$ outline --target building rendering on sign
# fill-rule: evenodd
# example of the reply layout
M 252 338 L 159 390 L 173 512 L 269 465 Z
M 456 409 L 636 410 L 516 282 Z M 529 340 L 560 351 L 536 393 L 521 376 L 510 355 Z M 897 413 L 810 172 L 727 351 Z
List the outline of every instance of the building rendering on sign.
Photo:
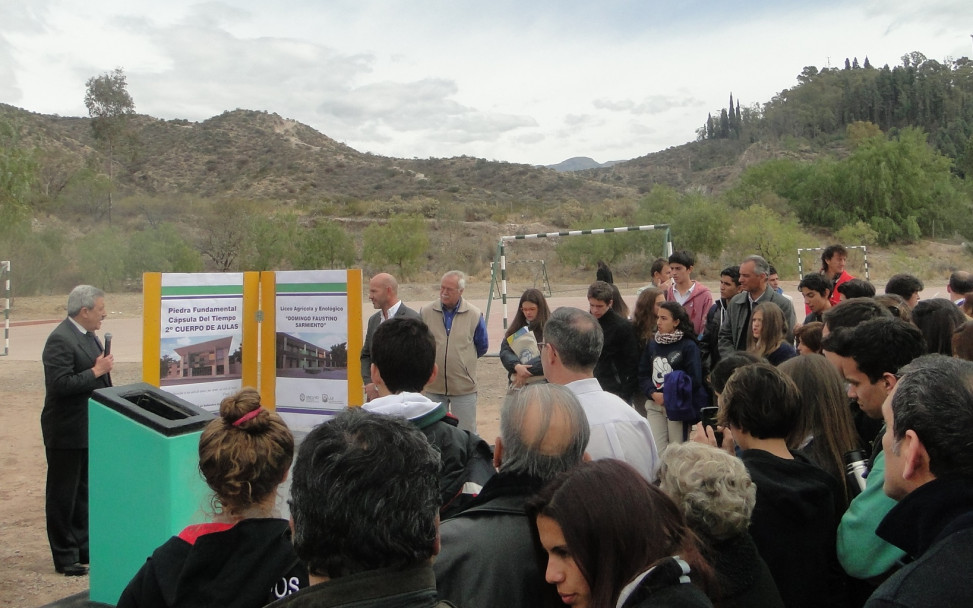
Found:
M 180 361 L 169 361 L 167 379 L 185 378 L 239 376 L 241 372 L 241 363 L 238 358 L 231 358 L 231 345 L 233 338 L 229 336 L 173 349 L 180 356 Z
M 337 366 L 331 351 L 316 345 L 279 331 L 276 335 L 276 366 L 278 370 L 291 369 L 329 369 Z

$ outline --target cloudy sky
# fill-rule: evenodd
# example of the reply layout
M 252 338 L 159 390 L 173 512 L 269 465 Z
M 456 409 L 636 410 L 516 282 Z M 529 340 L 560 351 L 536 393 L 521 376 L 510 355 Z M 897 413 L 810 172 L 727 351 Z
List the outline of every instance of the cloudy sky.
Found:
M 899 64 L 901 55 L 915 50 L 938 60 L 972 55 L 973 4 L 970 0 L 792 1 L 617 1 L 531 0 L 453 1 L 239 0 L 196 2 L 185 0 L 0 0 L 0 102 L 42 113 L 84 117 L 85 80 L 118 67 L 124 68 L 138 113 L 199 121 L 235 108 L 270 111 L 304 123 L 361 151 L 403 158 L 466 155 L 513 162 L 552 164 L 574 156 L 590 156 L 601 162 L 631 158 L 690 141 L 709 112 L 719 113 L 731 93 L 745 105 L 764 102 L 794 84 L 803 66 L 842 66 L 846 57 L 869 58 L 875 66 Z

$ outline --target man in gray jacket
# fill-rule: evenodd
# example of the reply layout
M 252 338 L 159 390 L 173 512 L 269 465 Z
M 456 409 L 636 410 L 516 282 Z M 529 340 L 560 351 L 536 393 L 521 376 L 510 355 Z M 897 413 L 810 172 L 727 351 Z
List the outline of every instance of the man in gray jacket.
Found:
M 746 350 L 752 311 L 761 302 L 774 302 L 783 312 L 787 327 L 787 340 L 792 340 L 795 321 L 795 313 L 791 301 L 769 288 L 768 281 L 770 265 L 764 258 L 758 255 L 751 255 L 740 264 L 739 281 L 743 290 L 730 300 L 724 320 L 719 333 L 719 350 L 722 358 L 739 350 Z
M 494 463 L 500 471 L 487 482 L 469 508 L 440 526 L 441 551 L 434 564 L 440 597 L 464 608 L 523 607 L 545 606 L 546 600 L 558 600 L 554 588 L 545 582 L 543 572 L 538 568 L 525 509 L 527 499 L 551 479 L 582 462 L 590 431 L 586 416 L 577 399 L 568 388 L 551 384 L 534 384 L 521 389 L 515 398 L 505 403 L 501 415 L 501 436 L 496 439 Z

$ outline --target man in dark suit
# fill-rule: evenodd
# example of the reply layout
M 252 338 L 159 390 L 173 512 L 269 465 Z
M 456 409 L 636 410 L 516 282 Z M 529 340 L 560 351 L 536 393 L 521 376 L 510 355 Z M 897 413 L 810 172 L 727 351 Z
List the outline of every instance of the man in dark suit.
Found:
M 111 386 L 110 373 L 113 366 L 113 355 L 103 355 L 103 348 L 95 334 L 106 315 L 103 291 L 89 285 L 79 285 L 68 296 L 67 317 L 48 337 L 42 356 L 44 366 L 46 394 L 41 423 L 48 465 L 46 499 L 47 532 L 56 571 L 67 576 L 79 576 L 88 574 L 88 520 L 88 401 L 94 389 Z
M 378 311 L 368 319 L 366 335 L 360 356 L 361 366 L 361 373 L 367 401 L 378 398 L 378 391 L 371 378 L 371 345 L 374 332 L 382 322 L 391 318 L 419 318 L 419 314 L 406 306 L 399 300 L 397 293 L 398 287 L 396 279 L 392 275 L 385 273 L 381 273 L 374 276 L 369 282 L 369 299 Z

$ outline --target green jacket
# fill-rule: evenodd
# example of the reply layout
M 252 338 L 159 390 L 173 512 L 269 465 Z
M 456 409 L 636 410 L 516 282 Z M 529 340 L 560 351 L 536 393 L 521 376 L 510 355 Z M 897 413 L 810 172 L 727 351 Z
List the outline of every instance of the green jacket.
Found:
M 876 536 L 876 529 L 886 515 L 897 502 L 886 495 L 883 490 L 885 462 L 884 450 L 876 455 L 866 481 L 866 488 L 852 500 L 839 525 L 837 537 L 837 553 L 840 564 L 850 576 L 860 579 L 868 579 L 886 574 L 899 560 L 905 556 L 905 552 Z

